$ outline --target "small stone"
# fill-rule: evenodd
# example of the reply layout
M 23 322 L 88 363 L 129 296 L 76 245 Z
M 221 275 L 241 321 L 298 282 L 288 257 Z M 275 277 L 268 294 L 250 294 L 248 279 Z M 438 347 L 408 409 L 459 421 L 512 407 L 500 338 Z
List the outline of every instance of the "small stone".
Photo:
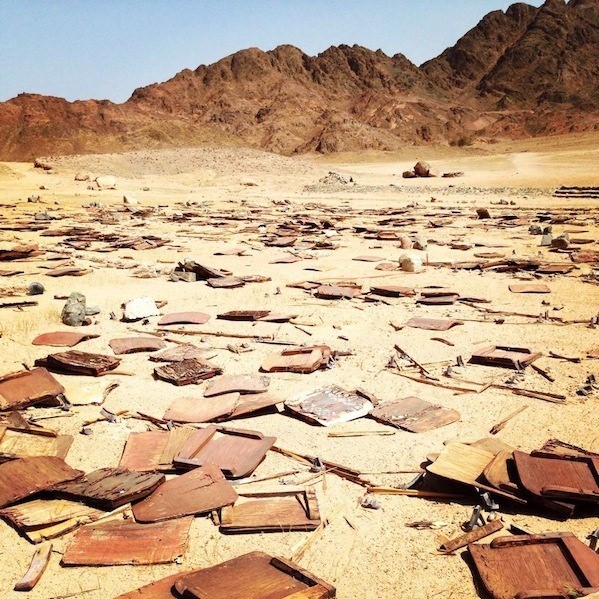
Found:
M 404 249 L 412 249 L 413 245 L 412 240 L 407 236 L 401 236 L 399 240 L 401 248 Z
M 428 245 L 426 241 L 423 239 L 419 237 L 418 237 L 414 240 L 413 247 L 414 249 L 419 250 L 426 250 Z
M 417 176 L 415 172 L 410 170 L 409 170 L 402 172 L 402 177 L 406 179 L 412 178 L 416 178 Z
M 124 195 L 123 198 L 123 203 L 129 205 L 136 205 L 139 203 L 137 199 L 132 196 Z
M 484 208 L 477 208 L 476 212 L 479 219 L 487 219 L 491 218 L 488 209 Z
M 362 497 L 360 504 L 364 508 L 376 510 L 381 509 L 381 504 L 379 500 L 375 498 L 368 494 L 367 494 Z
M 92 306 L 86 306 L 86 314 L 87 316 L 91 316 L 96 315 L 100 313 L 100 309 L 99 306 L 95 305 L 90 305 Z
M 37 282 L 32 282 L 28 287 L 28 295 L 41 295 L 44 293 L 45 289 L 43 285 L 41 283 Z
M 532 235 L 541 235 L 543 234 L 543 230 L 539 225 L 533 224 L 529 226 L 529 233 Z
M 402 255 L 399 260 L 400 264 L 402 270 L 408 272 L 418 272 L 422 267 L 422 260 L 418 257 L 414 257 L 406 255 Z
M 80 172 L 78 172 L 75 176 L 74 180 L 77 181 L 82 182 L 89 181 L 91 177 L 88 173 Z
M 540 245 L 544 247 L 548 246 L 552 246 L 551 245 L 553 241 L 553 235 L 551 234 L 544 234 L 543 236 L 542 234 Z

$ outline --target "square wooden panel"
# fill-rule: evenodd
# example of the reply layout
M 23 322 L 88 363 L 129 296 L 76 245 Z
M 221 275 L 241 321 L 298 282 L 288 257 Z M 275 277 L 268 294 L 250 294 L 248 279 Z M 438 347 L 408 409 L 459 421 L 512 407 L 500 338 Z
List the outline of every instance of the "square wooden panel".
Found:
M 515 348 L 504 346 L 490 346 L 474 352 L 469 361 L 470 363 L 491 366 L 517 369 L 520 370 L 536 360 L 543 355 L 539 352 L 534 352 L 525 348 Z
M 298 489 L 246 492 L 241 492 L 242 499 L 234 505 L 222 509 L 220 516 L 220 531 L 230 533 L 271 532 L 296 531 L 308 531 L 315 530 L 321 522 L 319 509 L 315 491 L 307 488 Z
M 460 414 L 455 410 L 431 403 L 416 397 L 410 397 L 403 399 L 394 400 L 380 403 L 371 411 L 370 415 L 379 422 L 417 433 L 429 431 L 452 423 L 460 420 Z
M 543 535 L 528 535 L 496 538 L 489 544 L 472 544 L 468 547 L 477 572 L 486 590 L 495 599 L 534 598 L 569 599 L 571 590 L 580 591 L 599 590 L 599 556 L 570 533 L 551 533 Z
M 221 427 L 209 427 L 196 432 L 184 445 L 174 460 L 175 465 L 184 468 L 194 468 L 213 462 L 221 469 L 227 478 L 242 478 L 250 475 L 264 458 L 269 449 L 274 445 L 276 438 L 265 436 L 258 432 L 240 429 L 232 429 Z
M 60 562 L 64 565 L 136 565 L 168 563 L 183 555 L 187 547 L 189 530 L 193 517 L 187 517 L 151 524 L 141 524 L 128 520 L 117 520 L 87 525 L 79 529 Z
M 21 408 L 50 400 L 55 400 L 60 395 L 64 393 L 64 387 L 44 368 L 36 368 L 29 370 L 25 370 L 5 375 L 0 378 L 0 411 Z

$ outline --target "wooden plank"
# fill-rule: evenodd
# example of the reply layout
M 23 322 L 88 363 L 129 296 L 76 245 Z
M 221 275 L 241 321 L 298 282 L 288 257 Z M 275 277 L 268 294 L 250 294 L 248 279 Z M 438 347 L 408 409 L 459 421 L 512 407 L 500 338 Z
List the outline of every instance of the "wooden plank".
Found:
M 168 563 L 183 555 L 187 547 L 189 528 L 193 519 L 191 516 L 157 523 L 143 524 L 125 520 L 116 520 L 84 526 L 78 530 L 63 556 L 61 563 L 66 566 L 79 565 L 139 565 Z
M 35 552 L 30 565 L 27 571 L 23 577 L 14 587 L 14 591 L 29 591 L 33 589 L 43 574 L 50 560 L 52 547 L 52 543 L 46 542 L 39 546 Z
M 15 459 L 36 456 L 54 456 L 62 459 L 66 458 L 67 453 L 73 442 L 73 436 L 69 435 L 61 435 L 47 436 L 34 429 L 33 430 L 23 429 L 15 430 L 9 426 L 0 437 L 0 460 L 5 459 Z
M 450 553 L 469 544 L 482 539 L 502 529 L 504 524 L 498 519 L 487 523 L 486 524 L 446 542 L 441 545 L 440 550 L 445 553 Z
M 252 500 L 241 500 L 231 507 L 222 510 L 220 531 L 230 533 L 269 532 L 296 531 L 308 531 L 315 530 L 321 522 L 315 494 L 311 490 L 309 495 L 306 489 L 298 490 L 282 490 L 267 492 L 254 492 Z

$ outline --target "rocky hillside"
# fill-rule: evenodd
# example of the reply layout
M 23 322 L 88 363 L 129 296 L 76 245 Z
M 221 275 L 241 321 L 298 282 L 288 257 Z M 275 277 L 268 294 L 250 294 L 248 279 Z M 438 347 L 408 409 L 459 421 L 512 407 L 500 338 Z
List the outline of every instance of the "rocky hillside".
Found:
M 599 5 L 596 0 L 548 0 L 540 9 L 518 2 L 504 12 L 495 10 L 438 57 L 418 67 L 401 54 L 390 56 L 358 46 L 332 47 L 317 56 L 309 56 L 293 46 L 280 46 L 266 53 L 256 48 L 245 49 L 208 66 L 182 71 L 168 81 L 137 89 L 123 105 L 105 101 L 68 102 L 59 98 L 25 94 L 0 104 L 0 160 L 28 160 L 37 155 L 100 152 L 142 148 L 205 145 L 246 145 L 286 154 L 314 151 L 323 152 L 397 148 L 408 143 L 463 143 L 471 136 L 526 136 L 599 129 L 599 52 Z

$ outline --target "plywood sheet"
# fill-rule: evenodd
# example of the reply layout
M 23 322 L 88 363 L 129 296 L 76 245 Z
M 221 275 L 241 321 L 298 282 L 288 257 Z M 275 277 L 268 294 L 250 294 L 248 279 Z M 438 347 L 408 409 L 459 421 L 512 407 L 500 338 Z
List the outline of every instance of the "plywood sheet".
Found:
M 599 458 L 583 456 L 561 456 L 534 451 L 533 455 L 518 451 L 513 453 L 517 472 L 521 485 L 529 492 L 536 496 L 541 496 L 564 499 L 570 502 L 599 502 Z
M 599 587 L 599 556 L 570 533 L 555 533 L 544 535 L 531 535 L 495 538 L 491 544 L 473 544 L 468 547 L 477 572 L 486 590 L 493 599 L 514 599 L 514 597 L 539 597 L 543 596 L 567 599 L 573 590 L 579 592 L 585 589 Z
M 473 353 L 469 361 L 469 363 L 508 368 L 522 369 L 543 355 L 539 352 L 534 352 L 526 348 L 515 348 L 504 346 L 490 346 L 478 350 Z
M 83 333 L 72 331 L 61 331 L 59 332 L 55 332 L 45 333 L 38 336 L 32 341 L 32 345 L 41 346 L 66 347 L 72 347 L 86 340 L 97 338 L 101 335 L 89 333 Z
M 36 456 L 21 459 L 13 460 L 0 464 L 0 508 L 4 507 L 49 488 L 59 483 L 75 479 L 83 475 L 83 473 L 68 466 L 61 458 L 49 456 Z
M 155 522 L 190 515 L 202 514 L 232 504 L 237 500 L 238 496 L 234 489 L 224 477 L 220 469 L 212 462 L 163 483 L 152 494 L 141 501 L 133 505 L 132 510 L 137 522 Z
M 175 584 L 177 591 L 196 598 L 225 599 L 280 599 L 291 598 L 322 599 L 335 597 L 335 588 L 314 576 L 296 564 L 282 558 L 274 558 L 262 552 L 252 552 L 222 563 L 181 577 Z
M 154 352 L 165 348 L 166 344 L 163 340 L 157 337 L 131 337 L 127 338 L 117 338 L 109 341 L 109 345 L 116 355 L 129 354 L 141 352 Z
M 405 324 L 412 328 L 417 328 L 426 330 L 445 331 L 457 325 L 462 324 L 460 321 L 429 318 L 413 317 Z
M 204 393 L 204 397 L 210 397 L 237 392 L 242 394 L 251 393 L 260 393 L 265 392 L 268 388 L 270 381 L 268 377 L 255 375 L 229 375 L 222 376 L 209 383 Z
M 455 410 L 428 402 L 416 397 L 410 397 L 403 399 L 393 400 L 381 403 L 374 408 L 370 414 L 377 421 L 417 433 L 429 431 L 455 422 L 460 419 L 460 414 Z
M 241 493 L 247 497 L 240 499 L 235 505 L 221 509 L 220 528 L 221 532 L 236 533 L 301 531 L 315 530 L 321 522 L 317 500 L 313 488 L 299 491 L 284 491 Z
M 171 313 L 164 316 L 159 320 L 158 325 L 163 326 L 178 324 L 194 324 L 199 325 L 204 324 L 210 320 L 210 315 L 197 311 L 189 311 L 185 312 Z
M 189 530 L 193 517 L 186 517 L 157 523 L 141 524 L 128 520 L 116 520 L 95 524 L 86 525 L 78 530 L 60 562 L 64 565 L 87 565 L 91 566 L 114 565 L 139 565 L 168 563 L 183 555 L 187 547 Z
M 104 468 L 89 473 L 77 480 L 55 486 L 52 491 L 63 497 L 80 499 L 88 504 L 108 510 L 112 510 L 120 506 L 143 498 L 149 495 L 165 481 L 165 475 L 156 473 L 141 473 L 122 469 Z
M 45 434 L 41 434 L 35 430 L 20 429 L 16 430 L 6 427 L 0 425 L 0 461 L 7 459 L 13 459 L 36 456 L 54 456 L 64 459 L 66 456 L 73 442 L 73 437 L 70 435 L 57 435 L 53 436 Z
M 15 372 L 0 377 L 0 411 L 17 409 L 55 399 L 64 392 L 64 387 L 44 368 L 34 368 L 34 369 Z
M 238 478 L 245 477 L 251 474 L 264 458 L 267 452 L 274 444 L 277 438 L 265 436 L 258 432 L 241 429 L 230 429 L 222 427 L 209 427 L 196 432 L 187 442 L 174 460 L 175 465 L 182 467 L 197 467 L 213 462 L 221 469 L 227 478 Z

